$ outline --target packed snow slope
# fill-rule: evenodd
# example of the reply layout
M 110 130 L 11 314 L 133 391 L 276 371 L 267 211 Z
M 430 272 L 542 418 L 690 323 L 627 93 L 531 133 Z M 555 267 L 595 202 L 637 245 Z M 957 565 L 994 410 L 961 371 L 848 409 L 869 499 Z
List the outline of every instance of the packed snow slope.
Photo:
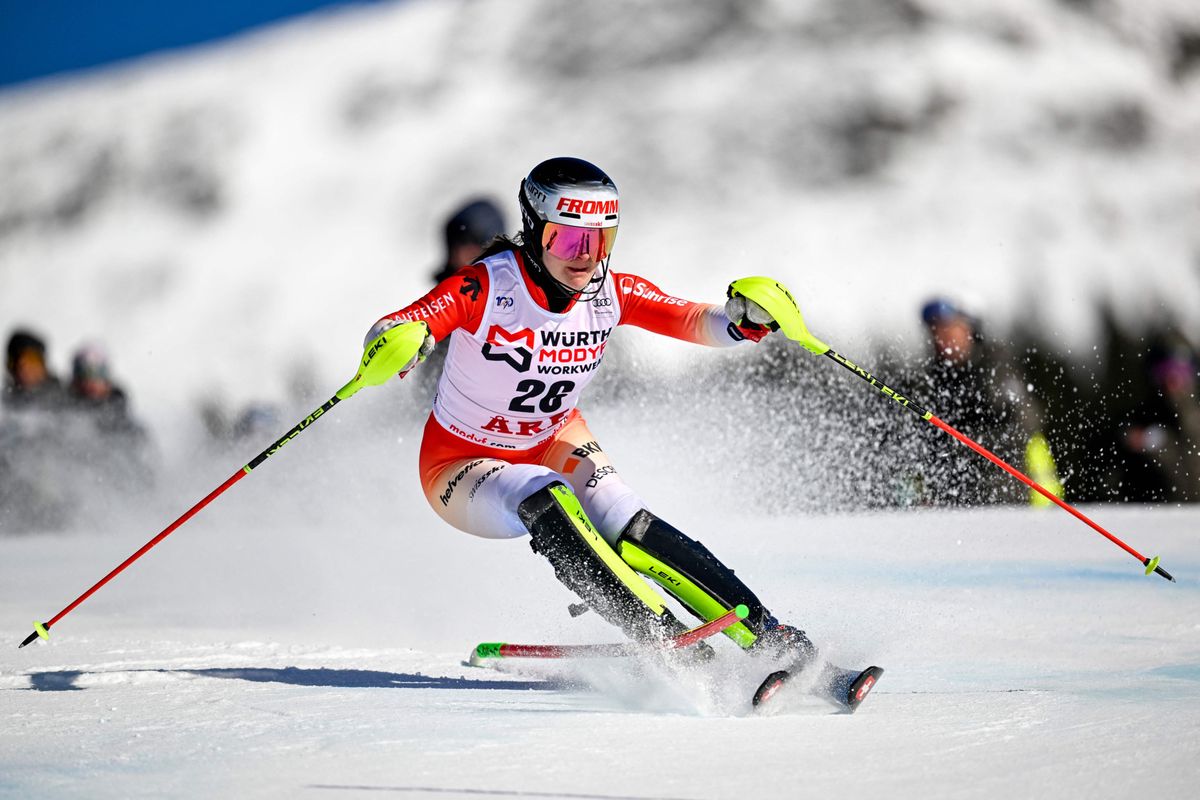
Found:
M 1097 301 L 1115 301 L 1125 319 L 1198 323 L 1200 88 L 1200 7 L 1191 2 L 868 0 L 564 3 L 547 0 L 412 1 L 302 21 L 230 43 L 0 96 L 0 324 L 41 329 L 59 370 L 81 339 L 102 338 L 162 450 L 153 490 L 122 496 L 101 480 L 86 486 L 71 531 L 0 537 L 0 793 L 12 797 L 240 797 L 483 796 L 684 799 L 781 796 L 1008 797 L 1187 795 L 1200 779 L 1200 543 L 1195 509 L 1086 508 L 1090 514 L 1175 574 L 1178 584 L 1143 576 L 1136 561 L 1060 510 L 863 513 L 854 464 L 899 465 L 911 454 L 881 447 L 871 430 L 838 423 L 841 408 L 902 412 L 835 367 L 796 351 L 813 379 L 789 417 L 732 364 L 786 351 L 703 353 L 624 331 L 584 408 L 594 433 L 653 510 L 725 558 L 779 616 L 806 629 L 834 662 L 887 668 L 877 691 L 854 717 L 795 693 L 769 715 L 751 715 L 747 701 L 763 669 L 724 641 L 714 667 L 691 674 L 637 661 L 485 671 L 460 665 L 478 641 L 608 641 L 620 637 L 592 615 L 568 617 L 570 596 L 526 542 L 481 541 L 447 528 L 419 495 L 415 452 L 428 397 L 412 380 L 362 392 L 340 406 L 53 628 L 52 641 L 15 649 L 22 639 L 334 392 L 352 375 L 368 325 L 426 290 L 443 213 L 479 191 L 510 200 L 524 171 L 547 156 L 571 153 L 602 163 L 623 189 L 623 224 L 612 267 L 645 274 L 680 296 L 719 300 L 730 278 L 767 272 L 795 289 L 814 332 L 850 355 L 917 334 L 916 307 L 932 291 L 981 297 L 997 325 L 1039 326 L 1068 348 L 1089 345 Z M 199 426 L 201 402 L 232 410 L 260 400 L 282 407 L 279 425 L 227 447 L 209 443 Z
M 763 797 L 1023 798 L 1189 796 L 1197 783 L 1200 746 L 1200 542 L 1195 511 L 1089 508 L 1110 527 L 1163 558 L 1179 583 L 1143 576 L 1137 563 L 1065 514 L 1024 509 L 782 518 L 711 509 L 706 501 L 666 502 L 659 508 L 729 561 L 782 617 L 803 625 L 835 663 L 884 665 L 888 671 L 858 713 L 850 717 L 809 696 L 781 694 L 771 714 L 752 715 L 748 699 L 764 668 L 721 640 L 717 665 L 692 673 L 629 660 L 495 671 L 461 665 L 476 642 L 614 641 L 620 637 L 590 615 L 571 621 L 565 608 L 572 598 L 524 542 L 479 541 L 448 529 L 428 511 L 348 514 L 345 526 L 303 524 L 294 510 L 273 514 L 268 491 L 244 484 L 237 498 L 174 536 L 55 627 L 50 642 L 17 649 L 33 618 L 45 618 L 142 542 L 131 530 L 98 542 L 90 533 L 6 541 L 0 584 L 0 797 L 521 797 L 685 799 Z
M 369 323 L 423 293 L 438 254 L 442 216 L 469 195 L 485 192 L 508 204 L 529 167 L 550 155 L 577 154 L 605 166 L 622 189 L 623 220 L 613 268 L 647 274 L 680 296 L 717 301 L 731 278 L 767 272 L 794 288 L 816 334 L 858 355 L 873 342 L 915 342 L 919 303 L 935 291 L 973 300 L 994 331 L 1039 328 L 1064 348 L 1094 344 L 1097 301 L 1112 302 L 1123 322 L 1200 324 L 1200 178 L 1195 167 L 1200 144 L 1200 6 L 1189 0 L 824 0 L 559 2 L 555 0 L 411 0 L 311 18 L 217 46 L 150 59 L 74 81 L 48 81 L 0 94 L 0 323 L 41 327 L 60 369 L 81 339 L 102 338 L 154 426 L 176 429 L 193 419 L 199 397 L 284 400 L 298 381 L 336 386 Z

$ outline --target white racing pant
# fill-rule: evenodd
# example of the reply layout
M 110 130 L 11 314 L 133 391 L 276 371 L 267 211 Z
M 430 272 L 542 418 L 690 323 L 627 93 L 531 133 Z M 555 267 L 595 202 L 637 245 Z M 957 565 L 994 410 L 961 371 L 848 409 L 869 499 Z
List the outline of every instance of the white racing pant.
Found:
M 521 501 L 556 481 L 571 487 L 597 530 L 612 547 L 626 525 L 636 512 L 647 505 L 621 478 L 607 456 L 593 436 L 581 414 L 576 409 L 554 436 L 530 450 L 506 450 L 478 445 L 447 432 L 431 415 L 427 424 L 421 450 L 420 467 L 423 487 L 429 504 L 449 524 L 468 533 L 487 538 L 514 538 L 528 533 L 516 514 Z

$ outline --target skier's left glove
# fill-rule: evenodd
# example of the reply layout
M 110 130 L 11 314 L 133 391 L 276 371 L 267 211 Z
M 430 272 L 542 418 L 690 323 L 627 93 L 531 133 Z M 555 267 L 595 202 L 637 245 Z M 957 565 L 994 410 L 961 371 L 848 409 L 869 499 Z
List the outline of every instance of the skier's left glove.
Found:
M 402 379 L 431 353 L 436 346 L 436 342 L 426 326 L 426 335 L 418 351 L 398 372 L 398 376 Z M 368 345 L 383 333 L 402 323 L 398 320 L 385 318 L 378 321 L 370 330 L 365 338 L 364 346 Z
M 739 294 L 735 294 L 726 301 L 725 310 L 727 315 L 740 335 L 753 342 L 759 342 L 770 333 L 779 329 L 779 325 L 765 309 L 757 303 Z

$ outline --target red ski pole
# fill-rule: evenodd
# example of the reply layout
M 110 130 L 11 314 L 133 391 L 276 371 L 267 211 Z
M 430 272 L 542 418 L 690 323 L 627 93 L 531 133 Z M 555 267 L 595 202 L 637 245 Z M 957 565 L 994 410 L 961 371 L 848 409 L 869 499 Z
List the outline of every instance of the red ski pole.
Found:
M 772 279 L 763 277 L 752 277 L 734 281 L 730 288 L 730 296 L 740 296 L 752 300 L 769 312 L 785 335 L 816 355 L 824 355 L 852 372 L 908 410 L 955 438 L 1080 520 L 1137 559 L 1145 568 L 1145 575 L 1156 574 L 1172 582 L 1176 580 L 1159 563 L 1159 556 L 1146 557 L 1054 494 L 982 446 L 923 408 L 901 393 L 889 387 L 870 373 L 835 351 L 808 331 L 794 298 L 784 287 Z
M 34 622 L 34 631 L 19 646 L 19 650 L 39 637 L 48 640 L 50 628 L 156 545 L 184 524 L 206 506 L 276 453 L 339 402 L 352 396 L 364 386 L 382 384 L 404 367 L 418 351 L 429 330 L 424 322 L 412 322 L 391 328 L 372 341 L 366 349 L 356 376 L 316 410 L 300 422 L 192 507 L 47 622 Z

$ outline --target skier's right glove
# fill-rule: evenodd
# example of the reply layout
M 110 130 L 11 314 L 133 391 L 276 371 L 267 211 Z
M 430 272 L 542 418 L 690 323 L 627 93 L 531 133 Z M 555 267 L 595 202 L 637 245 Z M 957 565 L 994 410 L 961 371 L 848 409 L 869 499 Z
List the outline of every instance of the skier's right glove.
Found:
M 397 375 L 402 379 L 431 353 L 436 344 L 436 342 L 425 324 L 426 334 L 417 352 L 398 370 Z M 368 346 L 383 333 L 403 323 L 399 320 L 385 317 L 376 323 L 367 334 L 364 343 L 364 347 Z
M 436 346 L 436 342 L 432 335 L 427 333 L 417 353 L 405 366 L 398 374 L 398 378 L 402 379 L 413 369 L 420 363 L 424 361 Z

